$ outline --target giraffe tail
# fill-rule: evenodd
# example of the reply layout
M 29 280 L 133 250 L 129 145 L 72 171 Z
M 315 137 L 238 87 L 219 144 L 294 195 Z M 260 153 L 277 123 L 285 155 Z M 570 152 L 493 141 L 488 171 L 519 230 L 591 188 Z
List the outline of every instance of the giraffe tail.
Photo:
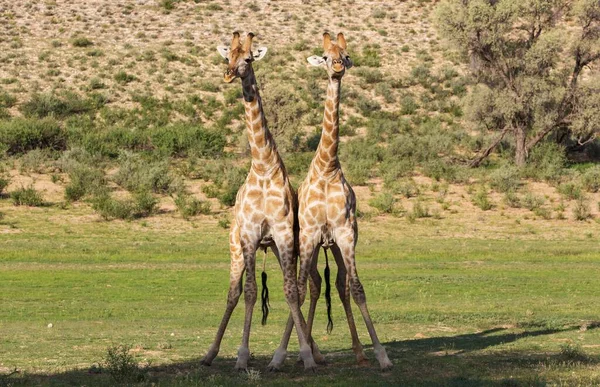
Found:
M 333 327 L 333 323 L 331 315 L 331 295 L 330 274 L 330 270 L 328 261 L 327 248 L 324 249 L 326 261 L 326 266 L 324 271 L 325 283 L 325 295 L 327 310 L 328 323 L 327 326 L 327 332 L 331 334 Z
M 270 307 L 269 300 L 269 292 L 267 284 L 267 274 L 265 270 L 266 262 L 266 257 L 267 255 L 265 250 L 263 265 L 263 270 L 261 275 L 262 285 L 261 299 L 262 309 L 262 322 L 261 320 L 262 325 L 266 325 Z

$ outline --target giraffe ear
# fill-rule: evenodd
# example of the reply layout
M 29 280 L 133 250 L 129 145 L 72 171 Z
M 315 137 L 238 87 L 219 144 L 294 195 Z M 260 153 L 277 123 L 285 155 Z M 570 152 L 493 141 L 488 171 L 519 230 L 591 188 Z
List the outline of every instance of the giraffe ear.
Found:
M 315 55 L 314 55 L 307 58 L 308 62 L 313 66 L 320 66 L 326 63 L 325 59 L 322 58 L 322 57 Z
M 228 54 L 230 49 L 228 47 L 219 45 L 218 47 L 217 45 L 217 50 L 221 56 L 225 59 L 228 59 Z
M 268 49 L 266 48 L 268 47 L 261 46 L 263 47 L 258 47 L 257 49 L 252 51 L 252 55 L 254 60 L 257 61 L 262 59 L 266 54 Z

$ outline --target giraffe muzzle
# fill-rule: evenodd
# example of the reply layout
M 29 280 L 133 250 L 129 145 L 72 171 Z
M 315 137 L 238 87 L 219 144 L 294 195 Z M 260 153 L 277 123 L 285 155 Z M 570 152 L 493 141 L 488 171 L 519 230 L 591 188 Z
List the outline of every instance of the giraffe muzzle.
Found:
M 339 73 L 343 72 L 345 69 L 345 67 L 342 61 L 343 60 L 335 60 L 335 58 L 332 62 L 332 68 L 334 72 Z
M 231 83 L 236 77 L 236 76 L 235 72 L 229 69 L 227 69 L 224 74 L 224 81 L 228 83 Z

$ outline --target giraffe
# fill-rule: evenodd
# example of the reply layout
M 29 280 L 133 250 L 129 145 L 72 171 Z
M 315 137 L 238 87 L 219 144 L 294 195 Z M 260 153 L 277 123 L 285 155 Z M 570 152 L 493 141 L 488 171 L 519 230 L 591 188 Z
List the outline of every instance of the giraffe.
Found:
M 230 231 L 230 281 L 226 309 L 213 343 L 201 362 L 205 365 L 210 365 L 218 353 L 223 336 L 229 320 L 242 292 L 242 276 L 246 271 L 246 281 L 244 286 L 245 316 L 242 342 L 239 348 L 235 370 L 246 370 L 249 357 L 249 339 L 253 309 L 257 296 L 257 288 L 255 272 L 255 255 L 258 248 L 266 250 L 269 246 L 279 261 L 284 277 L 284 292 L 297 332 L 300 345 L 300 356 L 304 363 L 305 369 L 314 370 L 316 365 L 303 329 L 306 323 L 301 312 L 298 299 L 297 278 L 297 258 L 295 235 L 297 231 L 296 213 L 297 209 L 297 196 L 289 181 L 288 176 L 264 117 L 260 95 L 252 66 L 252 62 L 263 58 L 267 51 L 267 47 L 260 47 L 252 52 L 253 33 L 248 33 L 242 44 L 239 33 L 235 31 L 230 47 L 218 46 L 218 52 L 229 62 L 223 80 L 229 84 L 239 77 L 242 81 L 247 133 L 252 157 L 251 167 L 245 182 L 238 191 L 234 211 L 234 218 Z
M 356 216 L 356 197 L 351 187 L 344 177 L 337 155 L 339 140 L 339 109 L 341 82 L 346 70 L 353 65 L 346 51 L 346 41 L 343 34 L 339 32 L 335 43 L 326 32 L 323 36 L 324 55 L 320 56 L 310 56 L 307 61 L 312 65 L 326 68 L 329 79 L 321 139 L 309 169 L 308 174 L 298 190 L 299 208 L 298 216 L 299 224 L 300 271 L 298 281 L 300 303 L 303 303 L 307 293 L 306 285 L 307 279 L 311 278 L 310 303 L 306 333 L 312 346 L 311 330 L 320 289 L 321 280 L 317 270 L 318 251 L 323 246 L 327 257 L 327 249 L 331 249 L 338 267 L 336 286 L 345 311 L 352 340 L 352 345 L 358 364 L 369 364 L 357 333 L 350 302 L 350 293 L 359 308 L 373 343 L 374 352 L 382 370 L 390 369 L 392 364 L 378 338 L 367 308 L 365 292 L 357 274 L 355 259 L 355 248 L 358 236 Z M 290 316 L 283 338 L 269 365 L 269 369 L 279 369 L 286 357 L 286 349 L 293 326 L 293 321 Z

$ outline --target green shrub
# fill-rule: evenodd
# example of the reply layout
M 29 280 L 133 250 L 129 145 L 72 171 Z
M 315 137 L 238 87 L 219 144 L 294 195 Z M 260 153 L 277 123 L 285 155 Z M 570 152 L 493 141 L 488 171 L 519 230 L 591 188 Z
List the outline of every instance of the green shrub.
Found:
M 530 192 L 529 192 L 521 199 L 521 203 L 523 207 L 528 209 L 529 210 L 533 211 L 536 209 L 540 208 L 545 202 L 545 201 L 544 197 L 536 195 Z
M 25 102 L 19 109 L 24 116 L 29 117 L 36 117 L 41 118 L 51 116 L 58 118 L 62 118 L 73 115 L 89 113 L 102 106 L 106 101 L 99 101 L 90 99 L 86 99 L 75 93 L 71 92 L 64 92 L 60 94 L 51 93 L 33 94 L 29 101 Z
M 9 108 L 14 106 L 17 100 L 16 97 L 15 97 L 8 93 L 4 91 L 0 91 L 0 108 Z
M 129 199 L 121 200 L 113 198 L 106 192 L 95 197 L 92 203 L 92 208 L 100 214 L 105 220 L 120 219 L 129 220 L 149 216 L 155 212 L 158 201 L 149 191 L 141 191 L 134 194 L 133 199 Z
M 370 200 L 369 201 L 369 205 L 370 205 L 378 210 L 383 213 L 390 213 L 390 214 L 394 212 L 394 207 L 396 200 L 393 195 L 393 194 L 387 191 L 384 191 L 379 194 Z
M 600 166 L 596 165 L 595 167 L 589 168 L 582 174 L 581 179 L 582 184 L 586 191 L 591 192 L 596 192 L 600 191 Z
M 419 107 L 417 103 L 414 99 L 412 95 L 406 95 L 401 98 L 401 104 L 400 113 L 403 115 L 410 115 L 415 113 Z
M 70 181 L 65 188 L 65 199 L 68 201 L 77 201 L 87 195 L 100 195 L 107 189 L 105 176 L 102 170 L 82 164 L 78 164 L 69 171 L 69 175 Z
M 10 183 L 10 176 L 6 174 L 0 174 L 0 196 L 8 186 Z
M 366 46 L 362 51 L 361 55 L 356 55 L 356 54 L 351 57 L 354 65 L 358 67 L 362 66 L 371 67 L 381 67 L 381 60 L 377 48 L 372 46 Z
M 120 157 L 120 167 L 118 171 L 114 176 L 113 179 L 117 184 L 131 192 L 147 191 L 149 190 L 155 193 L 170 193 L 175 179 L 169 171 L 169 166 L 168 161 L 149 162 L 145 160 L 138 154 L 127 152 L 123 152 Z
M 114 76 L 114 80 L 118 83 L 122 85 L 128 84 L 128 83 L 139 80 L 138 79 L 138 78 L 131 74 L 129 74 L 123 70 L 119 70 Z
M 58 121 L 52 118 L 37 119 L 31 118 L 16 118 L 9 121 L 0 121 L 0 143 L 6 150 L 7 154 L 21 154 L 34 149 L 65 150 L 67 142 L 67 134 L 61 127 Z
M 45 172 L 48 162 L 50 159 L 48 152 L 45 150 L 37 148 L 39 149 L 34 149 L 24 154 L 20 159 L 20 168 L 21 172 L 26 172 L 41 173 Z
M 558 182 L 565 172 L 566 157 L 564 147 L 553 142 L 545 142 L 533 148 L 530 155 L 528 164 L 525 171 L 529 177 L 550 182 Z
M 88 47 L 94 44 L 91 40 L 85 37 L 75 37 L 77 38 L 73 38 L 71 44 L 75 47 Z
M 513 192 L 517 190 L 521 184 L 520 179 L 520 174 L 518 168 L 511 166 L 503 165 L 491 172 L 489 176 L 489 182 L 491 187 L 498 192 L 506 193 L 509 192 Z
M 218 199 L 221 204 L 228 206 L 234 206 L 237 194 L 239 189 L 245 181 L 247 174 L 248 174 L 247 169 L 243 168 L 229 168 L 225 173 L 225 177 L 223 187 L 223 192 L 219 195 Z
M 214 156 L 222 154 L 226 143 L 226 139 L 223 133 L 205 129 L 197 125 L 186 123 L 177 123 L 157 129 L 151 135 L 152 145 L 159 149 L 163 154 L 168 156 L 183 157 L 190 155 L 199 156 Z
M 192 197 L 188 194 L 183 192 L 178 192 L 174 197 L 174 202 L 179 211 L 184 219 L 188 219 L 193 216 L 201 214 L 205 214 L 207 215 L 211 213 L 211 207 L 210 202 L 203 201 Z
M 360 111 L 363 115 L 363 116 L 368 117 L 374 113 L 381 110 L 381 105 L 375 100 L 369 97 L 360 96 L 357 101 L 357 106 Z
M 22 206 L 20 205 L 36 207 L 46 205 L 40 192 L 35 189 L 31 184 L 28 188 L 21 187 L 11 192 L 10 196 L 15 206 Z
M 484 211 L 486 211 L 490 210 L 493 206 L 489 199 L 488 193 L 487 190 L 484 186 L 481 186 L 473 196 L 472 199 L 473 204 L 475 205 Z
M 557 190 L 561 196 L 569 200 L 574 200 L 579 199 L 583 196 L 583 192 L 582 188 L 579 184 L 571 182 L 562 183 L 558 186 Z
M 407 213 L 407 218 L 409 222 L 413 223 L 416 219 L 430 217 L 430 213 L 429 208 L 422 203 L 423 202 L 419 200 L 414 203 L 412 210 Z
M 363 79 L 368 84 L 373 84 L 378 83 L 383 81 L 384 77 L 383 73 L 380 71 L 376 69 L 358 68 L 356 72 L 357 75 Z
M 131 347 L 124 345 L 117 346 L 109 347 L 102 363 L 103 368 L 111 375 L 115 382 L 120 383 L 136 383 L 144 381 L 145 377 L 145 371 L 139 367 L 132 354 L 130 354 Z
M 419 196 L 420 190 L 417 184 L 411 179 L 403 181 L 398 181 L 392 185 L 393 192 L 398 193 L 402 195 L 406 198 L 414 197 Z
M 582 221 L 587 219 L 591 217 L 590 205 L 587 199 L 583 195 L 577 199 L 575 206 L 573 208 L 573 215 L 575 220 Z
M 521 201 L 519 197 L 515 192 L 511 191 L 507 191 L 504 197 L 504 201 L 509 207 L 514 208 L 520 208 L 521 206 Z

